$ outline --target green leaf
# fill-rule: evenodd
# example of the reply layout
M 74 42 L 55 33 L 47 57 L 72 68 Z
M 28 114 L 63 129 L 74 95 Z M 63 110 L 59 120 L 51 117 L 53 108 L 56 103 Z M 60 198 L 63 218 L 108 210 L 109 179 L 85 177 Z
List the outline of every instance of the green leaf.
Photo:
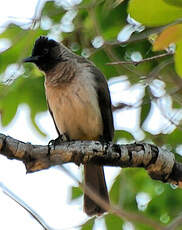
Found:
M 167 4 L 177 6 L 182 7 L 182 0 L 164 0 Z
M 176 147 L 177 145 L 182 143 L 181 139 L 182 135 L 182 130 L 181 130 L 177 128 L 177 129 L 174 130 L 171 134 L 167 135 L 163 135 L 165 139 L 165 143 L 166 143 L 172 146 L 172 147 Z
M 161 193 L 157 194 L 154 196 L 153 197 L 147 208 L 147 214 L 156 218 L 160 219 L 160 217 L 166 213 L 170 216 L 170 218 L 174 217 L 176 216 L 179 211 L 180 213 L 181 207 L 180 205 L 182 201 L 181 191 L 180 188 L 172 189 L 170 185 L 166 184 L 162 184 L 163 188 L 163 190 Z M 158 184 L 161 184 L 159 181 Z
M 136 177 L 137 173 L 133 174 L 133 169 L 131 173 L 132 175 L 132 177 L 130 178 L 129 178 L 126 172 L 128 172 L 127 169 L 122 169 L 121 172 L 115 179 L 109 194 L 110 194 L 110 198 L 111 202 L 120 206 L 123 208 L 126 208 L 133 211 L 136 211 L 135 190 L 132 186 L 131 178 L 135 176 Z M 131 169 L 130 170 L 131 172 Z
M 129 5 L 128 12 L 132 18 L 133 18 L 144 25 L 149 26 L 159 26 L 168 24 L 175 21 L 180 18 L 182 17 L 182 12 L 181 7 L 173 6 L 166 3 L 162 0 L 153 0 L 147 1 L 147 5 L 145 0 L 130 0 Z
M 121 175 L 119 174 L 114 180 L 114 182 L 111 188 L 109 193 L 110 195 L 110 199 L 114 204 L 118 204 L 120 199 L 121 193 L 120 189 L 121 187 Z
M 12 87 L 10 90 L 9 87 L 5 86 L 1 86 L 0 89 L 0 95 L 3 95 L 3 91 L 4 92 L 8 91 L 8 94 L 5 96 L 1 97 L 0 104 L 1 118 L 2 126 L 7 126 L 11 121 L 14 117 L 16 113 L 18 106 L 19 102 L 18 97 L 18 91 L 17 93 L 16 88 Z
M 60 7 L 54 3 L 56 2 L 54 1 L 47 1 L 44 6 L 42 12 L 42 16 L 44 16 L 48 17 L 55 23 L 60 23 L 60 20 L 66 11 L 61 7 Z
M 123 2 L 123 3 L 114 8 L 113 7 L 112 1 L 103 1 L 103 3 L 99 4 L 96 9 L 95 11 L 97 23 L 99 23 L 99 27 L 104 38 L 107 39 L 115 39 L 122 28 L 126 23 L 127 13 L 127 2 Z
M 135 223 L 134 225 L 136 230 L 154 230 L 154 228 L 152 227 L 147 226 L 143 224 Z
M 82 190 L 78 187 L 76 187 L 72 186 L 71 189 L 71 200 L 77 199 L 78 198 L 83 195 L 83 194 Z
M 94 225 L 95 220 L 95 216 L 94 218 L 89 219 L 87 222 L 82 225 L 81 230 L 92 230 Z
M 145 89 L 145 95 L 144 95 L 142 104 L 141 109 L 140 124 L 141 127 L 143 123 L 147 117 L 150 111 L 151 107 L 151 100 L 150 96 L 149 89 L 147 86 Z
M 182 77 L 182 67 L 181 63 L 182 59 L 182 39 L 181 41 L 177 43 L 175 55 L 175 66 L 176 72 L 180 75 L 178 76 Z
M 107 229 L 108 230 L 118 229 L 122 229 L 123 221 L 121 218 L 112 214 L 109 214 L 105 216 L 105 222 Z
M 16 63 L 22 61 L 23 58 L 29 55 L 30 55 L 33 44 L 37 38 L 41 35 L 45 35 L 47 32 L 40 29 L 32 30 L 24 30 L 17 26 L 13 24 L 10 24 L 5 31 L 1 34 L 0 33 L 0 38 L 7 38 L 12 42 L 12 46 L 4 52 L 1 53 L 0 58 L 0 73 L 3 73 L 9 64 Z
M 3 39 L 1 38 L 5 38 L 13 40 L 16 38 L 16 35 L 23 32 L 23 29 L 20 27 L 14 24 L 9 24 L 7 28 L 0 34 L 0 38 Z
M 2 125 L 5 126 L 9 124 L 14 117 L 16 113 L 19 104 L 20 104 L 24 103 L 29 105 L 30 109 L 32 122 L 34 123 L 36 129 L 43 135 L 44 135 L 38 127 L 35 122 L 35 117 L 37 113 L 42 112 L 47 110 L 47 106 L 46 101 L 44 90 L 44 78 L 42 77 L 32 77 L 26 78 L 23 76 L 19 76 L 11 85 L 7 86 L 3 86 L 3 84 L 0 88 L 0 98 L 1 96 L 0 104 L 0 108 L 2 115 L 1 117 L 2 121 Z
M 129 141 L 135 140 L 134 139 L 134 138 L 132 134 L 124 130 L 115 130 L 114 138 L 114 142 L 115 142 L 120 139 L 125 139 Z
M 115 67 L 107 65 L 104 65 L 109 62 L 110 62 L 110 60 L 106 53 L 102 50 L 97 51 L 91 58 L 90 58 L 97 66 L 102 72 L 105 76 L 105 77 L 109 78 L 114 75 L 117 75 L 117 70 L 116 72 Z

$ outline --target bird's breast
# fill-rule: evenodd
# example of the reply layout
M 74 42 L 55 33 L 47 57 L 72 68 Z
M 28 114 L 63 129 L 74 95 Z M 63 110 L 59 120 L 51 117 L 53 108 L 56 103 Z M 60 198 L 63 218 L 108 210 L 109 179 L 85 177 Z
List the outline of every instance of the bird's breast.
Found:
M 57 127 L 60 133 L 66 133 L 70 139 L 81 140 L 96 140 L 102 135 L 103 131 L 103 123 L 99 106 L 98 102 L 97 93 L 94 86 L 94 82 L 92 76 L 82 77 L 76 76 L 71 82 L 67 83 L 63 83 L 55 87 L 45 82 L 46 96 L 55 121 Z

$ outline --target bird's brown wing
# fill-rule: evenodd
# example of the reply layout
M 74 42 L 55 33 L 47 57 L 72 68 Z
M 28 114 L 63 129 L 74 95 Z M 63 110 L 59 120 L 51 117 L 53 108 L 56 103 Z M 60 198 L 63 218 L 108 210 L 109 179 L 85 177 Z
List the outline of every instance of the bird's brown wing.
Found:
M 82 63 L 87 63 L 90 69 L 90 71 L 95 79 L 96 82 L 95 87 L 97 93 L 99 105 L 102 117 L 104 130 L 103 131 L 103 135 L 102 137 L 104 141 L 112 141 L 114 134 L 114 130 L 113 117 L 112 110 L 110 93 L 109 91 L 107 82 L 104 76 L 96 66 L 90 61 L 80 56 L 78 56 L 76 55 L 77 62 Z
M 94 66 L 92 66 L 91 69 L 91 71 L 93 74 L 97 83 L 96 86 L 96 90 L 97 92 L 99 105 L 102 117 L 103 123 L 103 140 L 106 141 L 112 141 L 114 134 L 113 116 L 112 111 L 111 103 L 111 99 L 108 87 L 108 85 L 105 78 L 101 72 Z
M 96 90 L 97 92 L 99 105 L 102 117 L 103 123 L 103 132 L 102 139 L 105 141 L 112 141 L 114 133 L 113 118 L 111 107 L 111 100 L 109 91 L 107 83 L 103 75 L 95 66 L 91 65 L 91 72 L 93 75 L 95 79 L 96 83 Z M 102 166 L 94 165 L 90 163 L 91 164 L 86 164 L 84 167 L 85 181 L 85 185 L 92 189 L 96 194 L 106 202 L 109 203 L 109 197 L 106 184 L 103 167 Z M 106 211 L 102 208 L 85 194 L 84 197 L 84 206 L 85 212 L 89 215 L 96 215 L 94 214 L 100 215 Z

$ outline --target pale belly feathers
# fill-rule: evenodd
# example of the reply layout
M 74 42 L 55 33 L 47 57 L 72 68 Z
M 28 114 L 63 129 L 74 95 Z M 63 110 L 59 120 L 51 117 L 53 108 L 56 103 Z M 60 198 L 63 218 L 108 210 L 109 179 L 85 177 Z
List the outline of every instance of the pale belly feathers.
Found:
M 49 106 L 53 114 L 55 122 L 60 134 L 66 133 L 70 139 L 79 140 L 96 140 L 102 135 L 103 131 L 103 125 L 102 118 L 98 103 L 97 94 L 94 87 L 93 88 L 93 83 L 91 78 L 84 79 L 85 82 L 81 79 L 75 77 L 70 83 L 64 83 L 59 87 L 53 87 L 45 82 L 46 94 Z

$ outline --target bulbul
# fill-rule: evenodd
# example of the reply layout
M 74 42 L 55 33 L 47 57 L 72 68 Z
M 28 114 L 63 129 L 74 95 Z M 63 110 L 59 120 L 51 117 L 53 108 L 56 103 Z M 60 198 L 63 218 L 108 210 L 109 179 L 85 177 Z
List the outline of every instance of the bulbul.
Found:
M 97 69 L 95 65 L 86 59 L 73 53 L 62 44 L 43 36 L 42 36 L 36 40 L 32 51 L 32 55 L 24 60 L 24 62 L 31 62 L 37 65 L 39 69 L 45 73 L 45 89 L 48 106 L 50 113 L 52 116 L 60 139 L 65 136 L 71 140 L 100 140 L 108 142 L 112 141 L 114 132 L 113 121 L 113 117 L 111 107 L 111 102 L 110 95 L 107 83 L 102 73 Z M 92 189 L 95 193 L 107 202 L 109 202 L 109 198 L 104 175 L 103 167 L 89 163 L 84 166 L 84 177 L 85 185 Z M 92 200 L 88 195 L 84 194 L 84 210 L 89 215 L 100 215 L 106 211 Z

